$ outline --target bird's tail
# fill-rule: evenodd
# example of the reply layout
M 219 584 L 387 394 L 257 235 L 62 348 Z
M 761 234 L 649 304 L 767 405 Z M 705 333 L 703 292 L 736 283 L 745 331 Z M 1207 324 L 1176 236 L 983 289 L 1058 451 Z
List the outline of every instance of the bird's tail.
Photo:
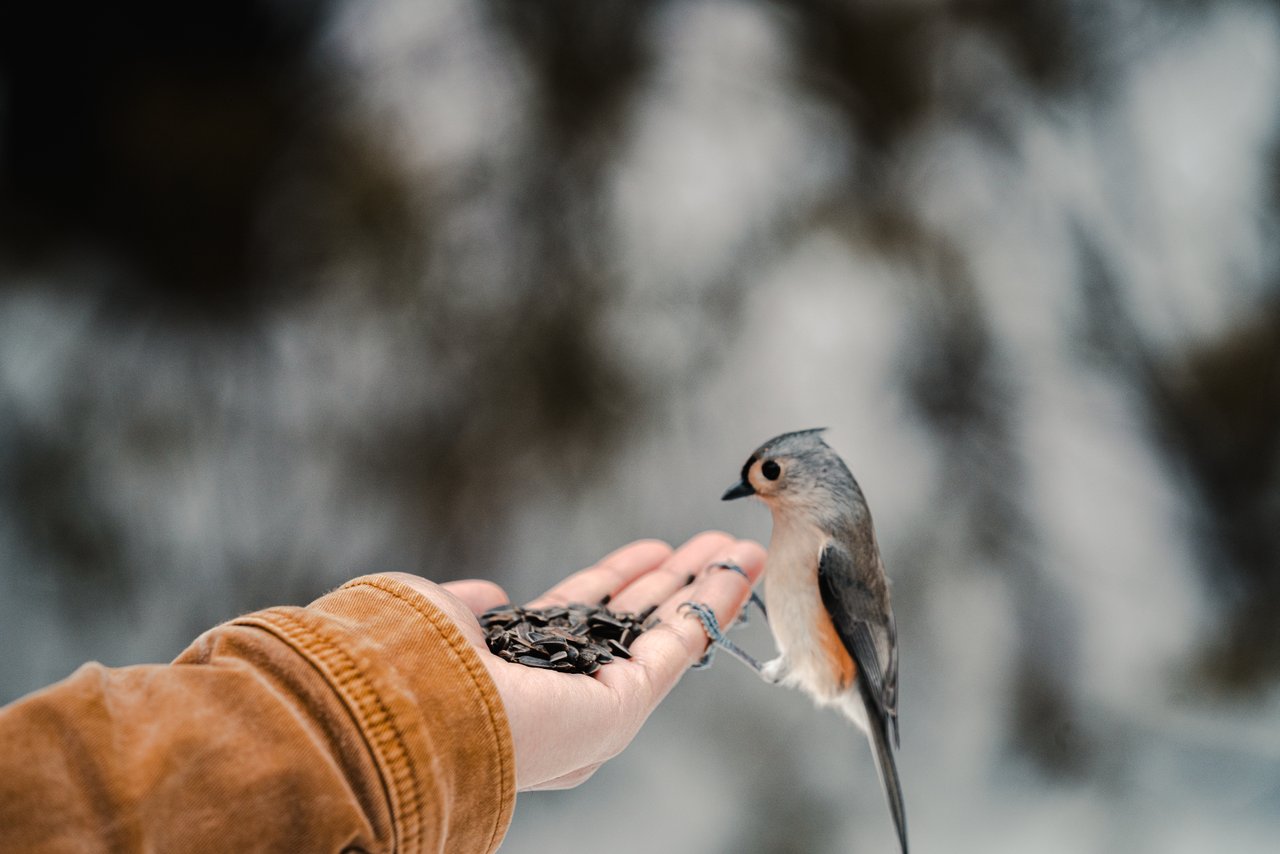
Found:
M 902 791 L 890 740 L 888 721 L 871 697 L 863 679 L 856 680 L 867 715 L 867 732 L 880 781 L 885 792 L 900 843 L 902 854 L 907 854 L 908 848 L 905 811 Z

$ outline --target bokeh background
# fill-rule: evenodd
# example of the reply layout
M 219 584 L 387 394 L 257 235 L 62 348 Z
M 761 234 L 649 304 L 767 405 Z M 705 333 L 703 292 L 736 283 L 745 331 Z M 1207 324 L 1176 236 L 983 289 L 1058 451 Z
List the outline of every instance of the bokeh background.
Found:
M 15 2 L 0 17 L 0 702 L 59 679 L 88 658 L 116 664 L 167 660 L 210 624 L 265 605 L 306 602 L 351 576 L 380 568 L 497 579 L 521 600 L 632 537 L 681 539 L 710 526 L 767 539 L 766 510 L 717 500 L 755 444 L 783 430 L 825 425 L 869 494 L 893 584 L 902 648 L 901 765 L 915 850 L 958 852 L 1274 852 L 1280 830 L 1280 4 L 1258 0 L 576 0 L 385 0 L 381 3 L 226 0 L 218 4 L 74 8 Z M 840 852 L 894 850 L 891 825 L 861 736 L 799 695 L 769 688 L 723 657 L 711 672 L 690 674 L 629 750 L 578 791 L 522 796 L 504 851 Z M 758 619 L 739 640 L 762 655 L 771 643 Z

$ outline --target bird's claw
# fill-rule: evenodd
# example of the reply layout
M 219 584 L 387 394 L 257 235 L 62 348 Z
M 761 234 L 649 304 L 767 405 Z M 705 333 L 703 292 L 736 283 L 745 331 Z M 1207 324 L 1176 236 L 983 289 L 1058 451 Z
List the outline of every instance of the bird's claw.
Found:
M 741 575 L 751 585 L 751 579 L 742 567 L 732 562 L 723 561 L 710 564 L 709 569 L 719 569 L 731 571 Z M 748 609 L 744 607 L 738 617 L 735 624 L 741 626 L 749 625 Z M 752 597 L 756 599 L 756 595 L 753 590 Z
M 709 568 L 723 569 L 735 572 L 739 574 L 750 583 L 750 578 L 744 569 L 739 565 L 729 562 L 717 562 L 711 564 Z
M 690 601 L 686 601 L 679 606 L 678 612 L 683 613 L 687 611 L 695 616 L 701 624 L 710 642 L 705 652 L 699 660 L 693 665 L 693 669 L 705 669 L 710 666 L 714 658 L 716 645 L 726 640 L 713 611 L 710 607 L 704 604 Z
M 718 562 L 710 564 L 709 568 L 726 570 L 735 572 L 747 580 L 748 584 L 752 584 L 751 578 L 741 566 L 730 562 Z M 756 591 L 752 589 L 750 594 L 749 603 L 753 603 L 759 608 L 767 623 L 768 619 L 768 612 L 764 602 Z M 749 624 L 749 607 L 744 606 L 737 618 L 735 625 L 740 626 L 745 626 Z

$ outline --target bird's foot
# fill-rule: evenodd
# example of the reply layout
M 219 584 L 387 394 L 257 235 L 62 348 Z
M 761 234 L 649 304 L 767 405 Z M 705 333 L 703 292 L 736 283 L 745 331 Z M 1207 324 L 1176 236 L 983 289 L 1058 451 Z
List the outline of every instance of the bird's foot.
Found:
M 717 618 L 710 607 L 701 603 L 686 601 L 679 606 L 678 612 L 683 613 L 687 612 L 692 614 L 698 619 L 711 642 L 702 657 L 693 665 L 693 669 L 704 669 L 709 667 L 713 661 L 717 643 L 727 640 L 720 628 Z
M 704 669 L 710 666 L 714 657 L 715 648 L 719 646 L 751 668 L 757 673 L 761 673 L 762 666 L 757 660 L 726 637 L 720 628 L 719 623 L 712 609 L 705 604 L 694 602 L 683 602 L 678 610 L 692 614 L 698 619 L 711 642 L 701 659 L 693 665 L 693 669 Z
M 767 609 L 764 602 L 757 592 L 753 589 L 747 604 L 740 613 L 735 625 L 749 625 L 749 606 L 754 603 L 759 609 L 767 624 L 768 620 Z M 736 564 L 729 562 L 718 562 L 713 564 L 708 568 L 726 570 L 738 573 L 751 584 L 751 580 L 746 571 Z

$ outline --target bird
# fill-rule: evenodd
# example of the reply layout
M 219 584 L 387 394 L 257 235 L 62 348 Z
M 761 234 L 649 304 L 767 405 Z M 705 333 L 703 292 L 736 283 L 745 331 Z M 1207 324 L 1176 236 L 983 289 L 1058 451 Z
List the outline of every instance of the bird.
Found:
M 768 683 L 796 688 L 809 695 L 819 706 L 837 709 L 866 734 L 903 854 L 908 852 L 905 808 L 894 752 L 900 742 L 898 727 L 898 650 L 889 586 L 865 495 L 844 461 L 822 438 L 825 427 L 780 434 L 760 445 L 742 466 L 740 479 L 721 496 L 726 501 L 751 496 L 763 501 L 771 510 L 773 525 L 764 574 L 765 603 L 753 591 L 752 600 L 761 608 L 776 643 L 778 656 L 762 664 L 723 634 L 710 607 L 691 601 L 681 606 L 699 619 L 711 642 L 704 665 L 717 645 L 746 664 Z

